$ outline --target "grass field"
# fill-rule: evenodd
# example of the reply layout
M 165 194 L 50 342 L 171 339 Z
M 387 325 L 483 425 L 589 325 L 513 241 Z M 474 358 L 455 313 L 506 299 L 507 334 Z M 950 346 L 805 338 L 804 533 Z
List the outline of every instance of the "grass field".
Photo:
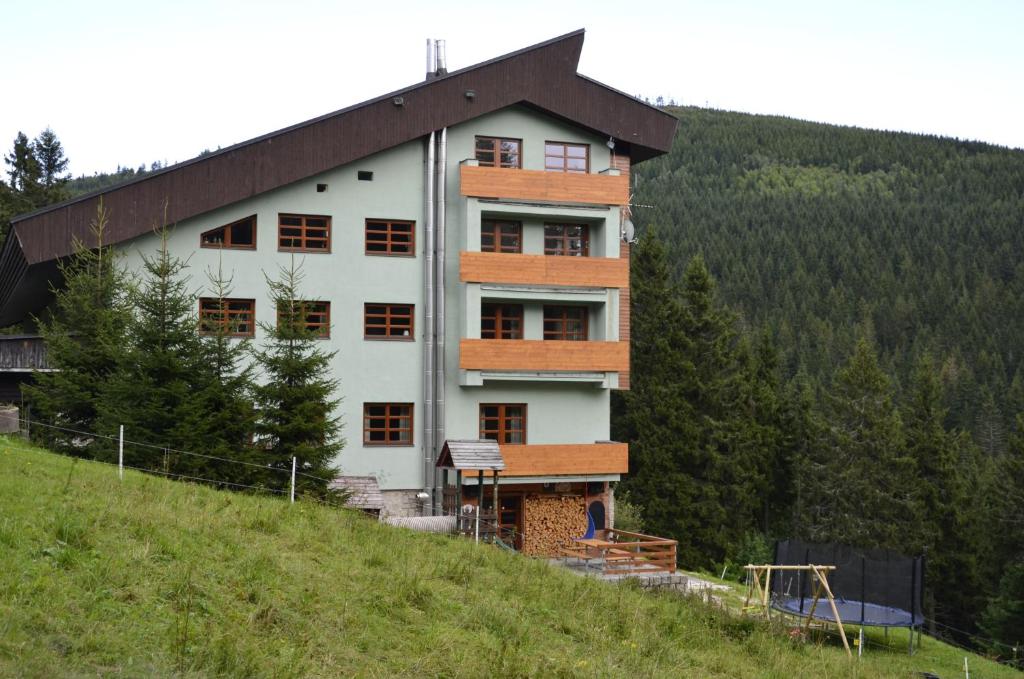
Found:
M 629 586 L 613 586 L 581 578 L 536 561 L 458 539 L 418 534 L 380 525 L 357 514 L 321 506 L 225 492 L 129 472 L 121 483 L 112 467 L 48 454 L 14 439 L 0 438 L 0 677 L 155 676 L 337 677 L 341 676 L 490 677 L 907 677 L 926 670 L 945 678 L 962 676 L 963 653 L 929 639 L 912 659 L 896 638 L 892 650 L 871 649 L 861 661 L 850 661 L 835 645 L 793 642 L 781 631 L 678 595 L 650 595 Z M 1021 677 L 1018 673 L 971 655 L 971 677 Z

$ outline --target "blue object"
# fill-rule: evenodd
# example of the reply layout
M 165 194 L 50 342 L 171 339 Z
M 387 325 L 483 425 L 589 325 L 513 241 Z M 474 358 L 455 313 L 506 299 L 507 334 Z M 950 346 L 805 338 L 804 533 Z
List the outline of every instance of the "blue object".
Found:
M 596 528 L 594 520 L 591 514 L 588 509 L 587 513 L 588 525 L 586 533 L 578 539 L 593 539 L 596 533 Z

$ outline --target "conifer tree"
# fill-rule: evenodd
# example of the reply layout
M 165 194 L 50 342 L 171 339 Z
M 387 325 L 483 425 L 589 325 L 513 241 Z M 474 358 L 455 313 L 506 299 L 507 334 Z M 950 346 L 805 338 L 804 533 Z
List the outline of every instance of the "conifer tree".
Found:
M 247 339 L 237 339 L 234 334 L 240 323 L 253 323 L 253 318 L 240 319 L 232 314 L 228 300 L 231 296 L 231 281 L 218 262 L 217 271 L 208 270 L 210 299 L 216 300 L 219 316 L 200 319 L 199 326 L 198 356 L 192 361 L 192 400 L 184 410 L 174 436 L 187 451 L 200 451 L 210 458 L 185 457 L 177 461 L 184 474 L 190 470 L 204 478 L 249 486 L 254 481 L 252 468 L 224 460 L 249 462 L 253 457 L 251 442 L 255 427 L 253 367 L 250 362 L 251 342 Z
M 70 179 L 70 175 L 65 174 L 69 161 L 66 157 L 61 143 L 52 129 L 48 127 L 35 138 L 32 144 L 32 152 L 38 166 L 39 180 L 42 189 L 44 205 L 58 202 L 68 197 L 66 186 Z
M 129 350 L 120 368 L 104 386 L 101 396 L 99 424 L 101 432 L 115 433 L 119 425 L 124 425 L 127 439 L 171 450 L 194 452 L 197 444 L 184 425 L 199 406 L 194 398 L 201 347 L 195 316 L 196 295 L 188 290 L 188 278 L 183 274 L 188 264 L 169 252 L 167 229 L 159 231 L 160 247 L 155 255 L 143 255 L 143 279 L 129 297 L 135 314 L 129 328 Z M 183 456 L 130 446 L 125 451 L 125 464 L 175 473 Z
M 887 547 L 905 551 L 917 551 L 921 548 L 914 460 L 905 453 L 901 419 L 894 405 L 890 381 L 879 366 L 874 349 L 863 337 L 857 344 L 848 362 L 836 374 L 827 402 L 828 427 L 820 447 L 813 452 L 805 467 L 803 510 L 802 524 L 811 540 L 836 541 L 864 548 Z
M 33 416 L 62 429 L 36 428 L 36 432 L 49 447 L 65 454 L 93 456 L 96 441 L 75 432 L 97 432 L 97 408 L 102 387 L 123 362 L 127 326 L 131 315 L 128 307 L 129 281 L 114 251 L 105 241 L 109 215 L 101 200 L 97 205 L 96 216 L 90 225 L 91 239 L 87 242 L 75 241 L 73 257 L 59 265 L 64 283 L 59 289 L 54 289 L 55 298 L 49 314 L 39 321 L 40 331 L 46 343 L 48 360 L 54 371 L 35 373 L 35 384 L 25 388 L 25 396 L 30 403 Z
M 328 484 L 338 473 L 332 462 L 344 445 L 339 418 L 333 414 L 341 400 L 333 397 L 339 383 L 331 377 L 330 361 L 335 354 L 322 351 L 317 345 L 317 333 L 307 326 L 303 309 L 304 301 L 299 292 L 302 275 L 293 258 L 288 269 L 282 266 L 276 279 L 266 276 L 272 303 L 277 311 L 277 324 L 260 324 L 266 336 L 263 348 L 256 353 L 262 381 L 255 390 L 258 410 L 257 433 L 257 453 L 271 470 L 291 470 L 293 457 L 297 459 L 298 470 L 304 474 L 297 478 L 297 491 L 320 495 L 328 493 Z M 265 476 L 265 486 L 273 488 L 287 488 L 287 476 L 269 471 Z
M 979 576 L 978 503 L 972 501 L 972 492 L 978 474 L 975 449 L 965 432 L 947 430 L 945 424 L 947 412 L 943 404 L 945 397 L 938 374 L 930 355 L 926 354 L 918 361 L 910 401 L 905 409 L 904 422 L 907 452 L 914 460 L 917 471 L 917 488 L 922 520 L 922 537 L 927 557 L 925 604 L 926 616 L 952 628 L 970 630 L 979 606 L 982 584 Z M 960 643 L 970 641 L 961 637 Z

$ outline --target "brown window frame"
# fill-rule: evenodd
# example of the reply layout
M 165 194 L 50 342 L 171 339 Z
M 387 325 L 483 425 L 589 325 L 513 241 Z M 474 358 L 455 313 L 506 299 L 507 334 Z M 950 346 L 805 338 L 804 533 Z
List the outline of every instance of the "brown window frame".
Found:
M 589 337 L 589 308 L 581 305 L 543 305 L 543 339 L 561 341 L 587 341 Z M 582 337 L 571 336 L 567 329 L 569 322 L 582 321 Z M 558 329 L 549 331 L 548 322 L 559 324 Z M 570 318 L 570 312 L 581 312 L 581 318 Z M 557 318 L 549 318 L 549 314 L 553 317 L 557 315 Z
M 278 213 L 278 252 L 301 252 L 330 254 L 332 245 L 332 218 L 328 215 L 320 215 L 285 213 Z M 326 238 L 308 236 L 307 232 L 313 229 L 326 229 Z M 281 230 L 285 228 L 299 228 L 299 236 L 283 236 Z M 313 219 L 323 219 L 326 223 L 325 227 L 315 226 L 309 226 L 306 221 Z M 284 246 L 281 241 L 285 239 L 297 239 L 302 243 L 298 246 Z M 301 219 L 301 225 L 284 225 L 281 220 L 286 219 Z M 324 248 L 309 247 L 308 242 L 324 242 Z
M 331 323 L 330 320 L 330 302 L 321 300 L 293 300 L 292 303 L 299 305 L 298 316 L 304 319 L 303 324 L 308 331 L 315 333 L 317 339 L 329 339 Z M 308 321 L 310 316 L 322 316 L 321 320 L 313 322 Z M 282 312 L 279 307 L 277 317 L 277 324 L 280 325 Z M 311 309 L 307 307 L 322 306 L 323 310 Z
M 415 305 L 402 303 L 364 303 L 364 340 L 391 341 L 415 341 Z M 385 334 L 381 335 L 369 334 L 367 331 L 369 327 L 368 321 L 371 317 L 376 318 L 384 318 L 384 324 L 375 326 L 385 328 Z M 408 325 L 392 324 L 393 308 L 397 307 L 402 308 L 408 308 L 408 314 L 393 314 L 401 319 L 408 317 Z M 369 307 L 384 307 L 386 311 L 382 314 L 369 314 Z M 409 330 L 407 335 L 392 335 L 392 328 Z
M 525 445 L 527 441 L 527 403 L 480 403 L 479 408 L 479 433 L 480 439 L 488 439 L 488 434 L 494 434 L 497 438 L 489 440 L 495 440 L 501 445 Z M 521 423 L 521 442 L 511 442 L 504 440 L 510 432 L 517 431 L 507 427 L 507 422 L 510 418 L 506 411 L 510 408 L 521 408 L 521 415 L 517 416 Z M 498 414 L 496 418 L 485 418 L 490 421 L 497 420 L 497 429 L 489 429 L 485 427 L 484 408 L 498 408 Z
M 590 144 L 575 142 L 549 141 L 545 141 L 544 156 L 545 159 L 544 166 L 545 171 L 559 172 L 573 174 L 590 174 Z M 584 149 L 585 169 L 580 170 L 576 169 L 569 169 L 568 164 L 569 158 L 578 159 L 578 156 L 570 156 L 568 152 L 569 147 L 580 147 Z M 555 154 L 549 153 L 548 146 L 561 146 L 562 150 L 561 154 Z M 548 159 L 556 159 L 560 159 L 560 165 L 551 165 Z
M 408 220 L 398 220 L 366 218 L 364 228 L 364 254 L 372 256 L 416 257 L 416 222 Z M 407 232 L 409 239 L 407 243 L 397 242 L 392 238 L 393 235 L 403 233 L 394 229 L 395 226 L 409 227 Z M 383 233 L 385 236 L 384 240 L 370 240 L 371 233 Z M 371 230 L 371 224 L 384 225 L 384 230 Z M 371 250 L 370 245 L 384 245 L 384 250 Z M 397 251 L 395 247 L 408 247 L 408 252 Z
M 522 304 L 485 303 L 481 305 L 481 339 L 488 339 L 511 340 L 523 339 L 524 313 L 524 308 Z M 518 321 L 517 329 L 507 333 L 503 326 L 506 321 Z M 491 320 L 495 323 L 493 331 L 485 330 L 483 326 L 485 320 Z M 512 309 L 517 309 L 519 314 L 505 313 Z M 488 332 L 493 335 L 488 338 Z
M 363 446 L 368 447 L 411 447 L 415 445 L 414 436 L 414 403 L 365 402 L 363 412 Z M 391 432 L 406 432 L 409 437 L 405 440 L 390 441 Z M 371 432 L 384 432 L 384 441 L 370 441 Z M 408 427 L 392 426 L 392 422 L 404 417 L 408 418 Z M 372 416 L 369 412 L 369 408 L 384 407 L 384 415 Z M 369 420 L 384 419 L 384 427 L 369 427 Z M 391 409 L 408 409 L 404 412 L 393 413 Z
M 523 140 L 515 138 L 497 137 L 482 135 L 476 135 L 474 145 L 474 155 L 480 167 L 496 167 L 500 169 L 522 169 L 523 145 Z M 506 142 L 513 142 L 517 144 L 517 149 L 516 153 L 517 161 L 515 165 L 502 163 L 501 158 L 501 144 Z M 481 151 L 488 152 L 493 154 L 494 160 L 489 162 L 481 159 L 478 154 Z M 491 150 L 477 148 L 481 141 L 487 141 L 491 142 Z
M 225 335 L 232 337 L 255 337 L 255 299 L 241 298 L 221 298 L 201 297 L 198 301 L 199 306 L 198 321 L 198 332 L 202 335 L 217 335 L 217 330 L 211 328 L 211 325 L 219 324 L 230 329 Z M 240 332 L 232 328 L 237 327 L 238 323 L 232 324 L 232 317 L 243 316 L 247 320 L 248 331 Z M 243 310 L 230 310 L 230 304 L 246 304 L 248 308 Z M 216 305 L 220 308 L 209 308 Z M 223 309 L 226 304 L 228 309 Z
M 481 252 L 489 252 L 515 254 L 521 254 L 523 242 L 523 229 L 521 221 L 507 220 L 486 219 L 481 221 Z M 504 236 L 514 234 L 517 240 L 515 247 L 510 248 L 504 245 L 501 240 Z M 489 235 L 494 241 L 489 249 L 484 243 L 484 235 Z M 506 233 L 506 229 L 512 229 L 511 233 Z
M 577 223 L 544 223 L 544 254 L 548 256 L 564 256 L 589 257 L 590 228 L 588 224 Z M 575 238 L 567 235 L 566 230 L 570 227 L 582 227 L 582 233 L 580 237 L 582 244 L 580 251 L 576 252 L 570 246 L 570 241 Z M 556 248 L 549 248 L 548 243 L 548 238 L 558 238 L 560 241 L 560 247 Z M 548 236 L 548 228 L 562 228 L 562 234 L 558 236 Z
M 244 218 L 240 219 L 216 228 L 208 230 L 200 234 L 200 248 L 218 249 L 256 250 L 257 238 L 257 215 L 253 214 Z M 236 244 L 231 242 L 231 238 L 232 228 L 251 220 L 252 224 L 252 243 L 248 244 Z M 221 230 L 225 232 L 225 238 L 223 242 L 219 243 L 206 243 L 204 240 L 206 236 Z

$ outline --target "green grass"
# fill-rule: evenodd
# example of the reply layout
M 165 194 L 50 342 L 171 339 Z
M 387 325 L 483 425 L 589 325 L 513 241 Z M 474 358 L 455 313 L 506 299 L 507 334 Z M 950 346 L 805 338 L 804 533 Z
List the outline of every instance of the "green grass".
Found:
M 962 654 L 927 638 L 921 654 L 909 659 L 904 650 L 872 650 L 861 662 L 849 661 L 833 644 L 795 643 L 778 630 L 676 595 L 650 595 L 630 586 L 613 586 L 574 576 L 540 562 L 458 539 L 417 534 L 380 525 L 357 514 L 304 503 L 230 493 L 129 472 L 121 483 L 113 467 L 51 455 L 16 440 L 0 439 L 0 676 L 35 677 L 119 676 L 414 677 L 647 677 L 762 677 L 906 676 L 925 669 L 946 677 L 961 676 Z M 1020 677 L 1014 671 L 971 657 L 972 677 Z

